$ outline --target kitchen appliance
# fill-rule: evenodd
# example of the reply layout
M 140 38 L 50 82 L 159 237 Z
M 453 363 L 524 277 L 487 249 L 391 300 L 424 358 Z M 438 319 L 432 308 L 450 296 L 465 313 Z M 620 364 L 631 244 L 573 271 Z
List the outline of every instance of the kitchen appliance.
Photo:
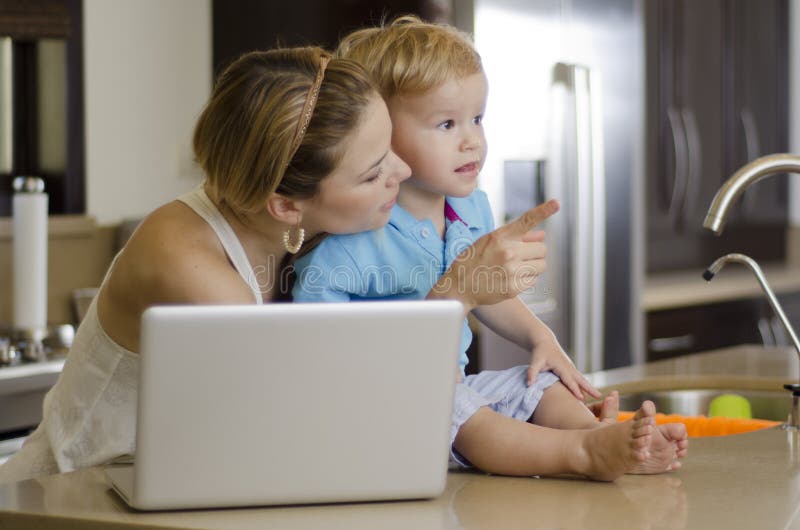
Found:
M 643 280 L 642 266 L 643 218 L 640 209 L 644 167 L 644 44 L 641 6 L 638 0 L 474 0 L 474 33 L 476 46 L 481 55 L 490 86 L 485 125 L 490 150 L 481 177 L 481 186 L 487 193 L 498 221 L 548 198 L 561 200 L 561 212 L 547 220 L 548 268 L 534 287 L 520 297 L 554 332 L 581 372 L 595 371 L 643 361 L 643 326 L 638 297 Z M 496 369 L 529 362 L 530 354 L 484 328 L 480 331 L 479 368 Z

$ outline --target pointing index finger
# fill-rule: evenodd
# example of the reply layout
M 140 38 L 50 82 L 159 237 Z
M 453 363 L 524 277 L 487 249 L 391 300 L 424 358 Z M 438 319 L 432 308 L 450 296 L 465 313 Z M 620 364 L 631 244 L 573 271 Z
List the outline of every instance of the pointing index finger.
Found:
M 554 214 L 561 208 L 556 199 L 551 199 L 546 202 L 535 207 L 529 210 L 516 219 L 500 228 L 504 234 L 511 236 L 521 236 L 525 234 Z

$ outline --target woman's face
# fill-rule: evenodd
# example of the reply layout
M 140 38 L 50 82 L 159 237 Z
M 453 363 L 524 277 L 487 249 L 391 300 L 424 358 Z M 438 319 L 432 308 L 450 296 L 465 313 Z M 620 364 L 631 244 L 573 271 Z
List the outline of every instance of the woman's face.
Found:
M 391 149 L 392 126 L 387 108 L 382 98 L 375 94 L 357 127 L 345 141 L 345 149 L 340 165 L 321 182 L 319 194 L 306 202 L 301 224 L 311 236 L 323 232 L 334 234 L 353 233 L 380 228 L 388 223 L 391 209 L 396 201 L 399 189 L 399 183 L 409 177 L 410 169 Z

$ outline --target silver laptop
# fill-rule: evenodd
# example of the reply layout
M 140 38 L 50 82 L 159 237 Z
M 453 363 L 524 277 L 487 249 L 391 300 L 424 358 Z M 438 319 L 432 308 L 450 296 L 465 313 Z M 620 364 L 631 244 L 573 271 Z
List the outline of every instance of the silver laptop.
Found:
M 140 383 L 135 464 L 105 469 L 114 489 L 133 508 L 145 510 L 423 498 L 439 495 L 445 486 L 449 452 L 449 430 L 463 312 L 461 304 L 451 301 L 407 301 L 334 304 L 271 304 L 263 306 L 170 306 L 149 308 L 142 317 Z

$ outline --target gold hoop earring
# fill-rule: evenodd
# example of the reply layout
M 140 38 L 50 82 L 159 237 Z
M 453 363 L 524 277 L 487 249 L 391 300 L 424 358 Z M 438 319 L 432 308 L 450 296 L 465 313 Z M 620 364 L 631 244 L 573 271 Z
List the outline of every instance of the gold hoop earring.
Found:
M 305 230 L 301 227 L 300 227 L 299 222 L 295 226 L 297 231 L 296 242 L 292 243 L 291 240 L 291 235 L 292 227 L 286 229 L 286 230 L 283 234 L 283 244 L 286 251 L 292 254 L 297 254 L 299 251 L 304 241 L 305 235 Z

